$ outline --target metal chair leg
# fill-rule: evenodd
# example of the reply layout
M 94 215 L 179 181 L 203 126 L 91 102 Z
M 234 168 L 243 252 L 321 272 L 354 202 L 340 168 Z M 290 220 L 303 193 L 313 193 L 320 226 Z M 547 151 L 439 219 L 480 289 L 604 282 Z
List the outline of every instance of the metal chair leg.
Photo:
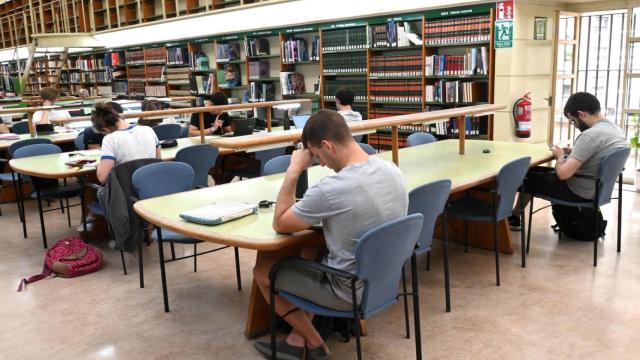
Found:
M 127 270 L 124 256 L 124 252 L 121 248 L 120 253 L 120 255 L 123 269 L 124 275 L 127 275 Z
M 524 196 L 523 185 L 520 189 L 520 211 L 521 227 L 520 231 L 521 243 L 521 267 L 524 268 L 526 267 L 525 244 L 525 219 L 526 217 L 524 212 L 525 210 L 524 201 L 523 203 Z
M 532 219 L 533 213 L 533 208 L 534 198 L 532 195 L 531 198 L 529 208 L 529 214 L 528 231 L 526 247 L 526 251 L 527 255 L 529 253 L 531 236 Z
M 18 185 L 19 189 L 18 202 L 21 204 L 18 206 L 20 210 L 19 216 L 21 220 L 23 228 L 23 237 L 27 239 L 27 233 L 26 220 L 24 208 L 24 203 L 22 193 L 22 179 L 21 174 L 18 173 Z
M 442 234 L 443 256 L 444 270 L 445 292 L 446 312 L 451 312 L 450 289 L 449 266 L 448 248 L 447 229 L 447 214 L 445 209 L 442 216 L 443 226 Z
M 619 174 L 618 185 L 618 207 L 617 240 L 617 252 L 620 253 L 621 251 L 621 228 L 622 200 L 622 195 L 623 197 L 622 188 L 622 184 L 623 178 L 622 173 Z
M 426 270 L 429 271 L 430 271 L 430 265 L 431 259 L 430 261 L 431 256 L 431 252 L 429 252 L 427 253 Z
M 465 246 L 464 253 L 468 252 L 468 244 L 469 242 L 468 237 L 469 225 L 467 220 L 465 220 L 464 228 Z
M 362 359 L 361 347 L 360 330 L 360 319 L 358 311 L 358 306 L 356 293 L 355 286 L 355 282 L 352 281 L 351 285 L 352 299 L 353 308 L 354 330 L 356 339 L 356 343 L 357 359 L 360 360 Z M 416 276 L 415 266 L 413 269 L 413 276 Z M 414 255 L 415 258 L 415 252 Z
M 59 201 L 60 209 L 62 214 L 66 213 L 65 212 L 62 198 L 60 198 Z
M 169 312 L 169 308 L 167 288 L 166 279 L 164 256 L 163 244 L 161 230 L 159 227 L 156 227 L 157 235 L 158 239 L 157 243 L 158 247 L 160 264 L 161 275 L 162 289 L 163 294 L 164 308 L 165 312 Z
M 406 275 L 405 265 L 403 265 L 402 268 L 402 277 L 403 299 L 404 310 L 405 320 L 405 326 L 406 338 L 409 339 L 410 337 L 409 321 L 408 310 L 407 294 Z
M 421 343 L 420 316 L 419 309 L 419 293 L 418 289 L 417 268 L 417 263 L 415 253 L 411 256 L 412 276 L 412 287 L 413 299 L 414 321 L 414 325 L 416 352 L 416 360 L 422 360 Z
M 277 360 L 276 353 L 276 332 L 275 325 L 276 321 L 275 302 L 275 291 L 272 284 L 270 284 L 269 289 L 269 321 L 271 349 L 271 360 Z
M 197 244 L 195 243 L 193 244 L 194 248 L 194 272 L 197 272 Z
M 21 190 L 21 186 L 19 190 L 18 183 L 16 180 L 15 174 L 12 169 L 11 173 L 12 177 L 12 184 L 16 198 L 16 202 L 21 223 L 22 222 L 24 221 L 23 214 L 23 210 L 21 207 L 22 203 L 21 199 L 22 197 Z M 18 179 L 22 178 L 21 177 L 19 173 L 18 174 Z
M 36 192 L 38 205 L 39 215 L 41 227 L 41 232 L 43 241 L 44 249 L 48 248 L 47 243 L 46 237 L 46 233 L 44 221 L 44 216 L 42 208 L 42 201 L 39 189 L 36 183 L 35 178 L 33 182 Z
M 241 274 L 240 269 L 239 256 L 239 252 L 237 247 L 234 247 L 234 253 L 236 270 L 237 286 L 238 291 L 241 291 L 242 289 Z
M 496 273 L 496 286 L 500 286 L 500 282 L 499 259 L 499 254 L 498 229 L 497 211 L 496 202 L 496 196 L 494 193 L 493 197 L 492 202 L 493 215 L 492 213 L 493 220 L 493 224 L 494 246 L 495 261 Z
M 174 246 L 174 244 L 175 243 L 171 242 L 170 243 L 171 256 L 172 260 L 175 260 L 176 258 Z
M 144 272 L 143 261 L 142 246 L 142 242 L 139 242 L 138 247 L 138 257 L 139 277 L 139 284 L 140 288 L 144 288 Z M 162 264 L 164 264 L 164 261 L 162 261 Z M 166 283 L 166 279 L 164 282 Z M 168 308 L 168 303 L 167 306 Z
M 66 209 L 68 221 L 68 226 L 71 227 L 71 223 L 69 207 L 69 199 L 67 198 L 65 198 Z

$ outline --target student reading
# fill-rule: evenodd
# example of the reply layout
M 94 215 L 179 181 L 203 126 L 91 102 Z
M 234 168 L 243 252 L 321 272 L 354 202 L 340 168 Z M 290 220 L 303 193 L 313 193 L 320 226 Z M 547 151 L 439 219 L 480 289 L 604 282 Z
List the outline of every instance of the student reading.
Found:
M 96 105 L 91 118 L 94 129 L 105 135 L 102 143 L 100 163 L 97 168 L 97 177 L 100 182 L 104 184 L 107 180 L 110 172 L 113 167 L 122 163 L 133 160 L 147 158 L 161 158 L 160 146 L 156 134 L 149 126 L 130 125 L 116 112 L 111 107 L 104 105 Z
M 84 145 L 85 149 L 97 149 L 101 147 L 104 136 L 102 133 L 97 132 L 94 128 L 90 126 L 85 128 L 83 134 Z M 123 109 L 121 105 L 115 102 L 108 102 L 104 105 L 111 108 L 114 111 L 119 114 L 123 114 Z
M 70 118 L 71 117 L 68 111 L 62 110 L 52 110 L 37 111 L 33 113 L 32 121 L 36 124 L 50 124 L 50 120 L 63 119 Z M 42 99 L 42 106 L 52 106 L 57 100 L 59 95 L 57 90 L 51 87 L 44 87 L 40 92 L 40 96 Z
M 205 135 L 222 134 L 231 132 L 231 119 L 226 112 L 203 112 Z M 222 92 L 217 92 L 211 95 L 210 100 L 205 100 L 205 106 L 228 105 L 228 99 Z M 193 113 L 190 120 L 189 136 L 200 136 L 199 123 L 199 113 Z

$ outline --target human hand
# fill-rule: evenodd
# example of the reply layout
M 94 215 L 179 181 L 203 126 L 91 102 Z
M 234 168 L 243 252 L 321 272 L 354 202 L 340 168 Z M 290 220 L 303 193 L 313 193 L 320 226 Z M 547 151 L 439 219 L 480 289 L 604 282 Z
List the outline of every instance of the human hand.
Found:
M 571 148 L 567 147 L 563 147 L 562 149 L 565 155 L 567 155 L 571 154 L 572 150 Z
M 313 157 L 311 153 L 308 149 L 298 149 L 293 152 L 290 164 L 288 170 L 289 171 L 299 174 L 303 171 L 310 167 L 312 164 Z
M 556 159 L 561 158 L 563 158 L 565 153 L 564 152 L 563 148 L 560 148 L 560 147 L 556 145 L 551 148 L 550 149 Z

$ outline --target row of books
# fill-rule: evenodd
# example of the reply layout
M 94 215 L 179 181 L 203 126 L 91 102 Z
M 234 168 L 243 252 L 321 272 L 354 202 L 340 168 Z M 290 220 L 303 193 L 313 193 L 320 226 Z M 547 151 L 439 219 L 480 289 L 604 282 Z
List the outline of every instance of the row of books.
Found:
M 285 64 L 298 62 L 319 60 L 319 53 L 318 49 L 319 45 L 319 37 L 314 37 L 312 45 L 312 54 L 310 58 L 309 53 L 307 40 L 302 38 L 292 38 L 286 41 L 281 41 L 281 48 L 282 60 Z
M 411 76 L 422 76 L 422 57 L 421 53 L 408 55 L 406 54 L 401 55 L 381 56 L 375 56 L 371 57 L 371 71 L 370 75 L 376 77 Z
M 465 55 L 436 55 L 425 57 L 425 71 L 427 76 L 450 75 L 487 75 L 489 71 L 488 54 L 486 46 L 479 48 L 466 49 Z
M 245 52 L 247 56 L 255 56 L 268 55 L 270 52 L 269 41 L 265 38 L 246 38 L 245 41 Z
M 128 83 L 123 81 L 119 81 L 121 82 L 113 82 L 112 85 L 112 93 L 115 94 L 120 94 L 120 95 L 129 93 L 128 92 Z
M 269 77 L 269 61 L 261 61 L 257 62 L 249 62 L 249 80 L 257 80 L 263 78 Z
M 205 53 L 201 52 L 195 52 L 191 54 L 190 59 L 190 68 L 194 70 L 209 70 L 209 60 Z
M 137 83 L 133 82 L 135 83 L 129 83 L 129 95 L 145 96 L 145 84 L 143 83 Z
M 188 60 L 189 60 L 188 51 L 187 47 L 174 47 L 170 48 L 167 48 L 166 53 L 167 51 L 167 64 L 176 66 L 181 65 L 189 65 Z
M 360 78 L 346 79 L 342 78 L 340 79 L 324 79 L 323 87 L 324 95 L 325 100 L 335 101 L 335 93 L 339 88 L 344 87 L 349 87 L 354 93 L 354 99 L 360 101 L 367 101 L 367 82 L 366 78 Z
M 215 92 L 216 84 L 216 75 L 217 74 L 213 73 L 208 75 L 200 75 L 194 76 L 194 84 L 195 88 L 194 89 L 197 94 L 212 94 Z
M 150 64 L 162 64 L 166 63 L 166 59 L 167 55 L 164 47 L 159 47 L 157 48 L 148 48 L 144 49 L 144 59 L 145 63 Z
M 425 38 L 426 44 L 442 44 L 472 42 L 489 41 L 491 27 L 492 25 L 489 15 L 481 15 L 459 18 L 447 19 L 427 21 L 425 27 Z
M 153 86 L 145 86 L 145 96 L 166 97 L 166 87 L 164 86 L 159 86 L 155 85 Z
M 143 68 L 130 68 L 128 71 L 128 80 L 146 80 L 146 76 L 145 69 Z
M 284 95 L 290 95 L 301 94 L 305 93 L 305 86 L 304 77 L 302 74 L 295 72 L 280 72 L 281 94 Z
M 166 81 L 165 68 L 164 66 L 147 66 L 146 69 L 146 76 L 147 80 L 156 81 Z
M 190 71 L 186 68 L 166 68 L 167 74 L 167 83 L 170 85 L 190 85 L 191 81 L 190 80 Z
M 422 36 L 415 31 L 422 26 L 417 23 L 389 21 L 388 23 L 379 25 L 373 25 L 369 26 L 369 44 L 371 48 L 405 47 L 412 46 L 422 46 Z
M 103 62 L 106 67 L 112 67 L 125 66 L 126 62 L 126 58 L 125 53 L 121 51 L 122 52 L 114 52 L 105 54 Z
M 91 70 L 95 70 L 104 69 L 104 59 L 98 58 L 96 59 L 68 59 L 67 64 L 67 68 L 70 69 Z
M 97 82 L 109 82 L 111 79 L 111 71 L 109 70 L 105 70 L 103 71 L 99 71 L 95 72 Z
M 238 44 L 232 43 L 219 43 L 216 47 L 216 61 L 219 62 L 235 61 L 240 60 L 240 49 Z
M 367 32 L 366 27 L 362 26 L 358 27 L 336 30 L 332 30 L 323 32 L 323 51 L 349 50 L 356 49 L 367 49 Z
M 323 64 L 323 72 L 326 73 L 361 72 L 367 72 L 367 60 L 366 53 L 362 52 L 360 53 L 341 53 L 331 54 L 331 53 L 324 55 Z
M 32 69 L 42 70 L 49 69 L 54 70 L 57 66 L 57 60 L 37 60 L 32 63 Z
M 95 88 L 96 95 L 103 96 L 111 96 L 112 94 L 112 87 L 109 85 L 100 85 Z
M 127 51 L 125 52 L 126 64 L 129 65 L 141 65 L 145 62 L 143 50 L 137 50 L 133 51 Z
M 403 106 L 383 107 L 379 107 L 375 106 L 371 108 L 371 112 L 369 118 L 372 119 L 383 118 L 387 117 L 417 113 L 422 111 L 421 106 Z
M 476 82 L 454 81 L 438 81 L 433 85 L 426 85 L 426 93 L 425 97 L 427 102 L 461 103 L 468 103 L 477 101 L 481 96 L 481 88 L 480 84 Z
M 371 80 L 369 89 L 370 93 L 370 97 L 372 101 L 395 101 L 418 102 L 422 101 L 422 80 L 386 80 L 382 81 L 378 80 Z
M 275 99 L 275 87 L 273 83 L 255 82 L 251 82 L 249 85 L 249 102 L 260 102 L 271 101 Z

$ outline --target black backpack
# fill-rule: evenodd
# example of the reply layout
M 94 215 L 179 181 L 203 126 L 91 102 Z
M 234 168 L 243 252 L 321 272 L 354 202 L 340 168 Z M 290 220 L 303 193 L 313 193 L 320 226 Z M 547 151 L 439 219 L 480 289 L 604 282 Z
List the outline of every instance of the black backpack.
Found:
M 566 236 L 576 240 L 585 241 L 592 241 L 605 235 L 605 230 L 607 223 L 603 218 L 600 211 L 592 208 L 584 208 L 552 204 L 552 214 L 557 224 L 551 226 L 555 232 L 559 231 Z M 596 230 L 596 224 L 600 223 L 598 233 Z

